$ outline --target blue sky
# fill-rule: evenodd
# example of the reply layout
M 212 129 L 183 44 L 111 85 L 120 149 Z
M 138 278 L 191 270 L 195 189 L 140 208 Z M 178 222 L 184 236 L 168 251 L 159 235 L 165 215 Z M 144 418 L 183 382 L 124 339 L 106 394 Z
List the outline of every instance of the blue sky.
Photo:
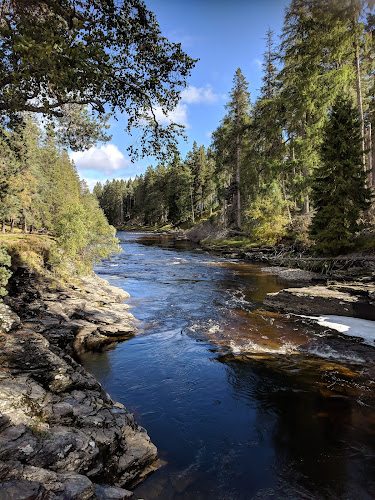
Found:
M 147 7 L 154 12 L 164 35 L 173 42 L 181 42 L 183 48 L 191 57 L 199 59 L 188 82 L 188 87 L 182 94 L 182 98 L 172 117 L 175 121 L 186 126 L 187 142 L 181 141 L 180 150 L 183 158 L 192 147 L 194 140 L 200 145 L 210 146 L 211 141 L 210 134 L 216 129 L 225 112 L 224 106 L 227 101 L 236 69 L 240 67 L 248 82 L 252 101 L 256 99 L 261 86 L 263 53 L 265 49 L 265 34 L 269 27 L 274 31 L 276 43 L 281 30 L 288 0 L 146 0 Z M 76 163 L 80 176 L 86 179 L 91 188 L 98 181 L 115 178 L 128 178 L 144 172 L 148 165 L 157 163 L 152 157 L 131 163 L 126 150 L 132 140 L 124 130 L 124 126 L 119 119 L 111 128 L 112 140 L 106 144 L 100 144 L 95 148 L 85 152 L 72 153 L 71 157 Z

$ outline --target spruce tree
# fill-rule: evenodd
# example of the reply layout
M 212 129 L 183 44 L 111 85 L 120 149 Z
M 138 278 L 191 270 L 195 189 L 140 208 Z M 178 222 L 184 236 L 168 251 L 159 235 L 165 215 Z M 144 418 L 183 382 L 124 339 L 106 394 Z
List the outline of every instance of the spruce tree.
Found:
M 362 140 L 360 132 L 360 120 L 356 109 L 351 99 L 345 96 L 340 96 L 336 100 L 323 131 L 323 140 L 321 150 L 321 166 L 317 169 L 313 185 L 312 196 L 316 211 L 311 224 L 310 233 L 315 241 L 317 250 L 323 254 L 335 255 L 347 251 L 354 246 L 354 234 L 360 230 L 359 219 L 362 211 L 369 207 L 370 201 L 370 191 L 365 187 L 366 174 L 363 168 L 362 159 Z

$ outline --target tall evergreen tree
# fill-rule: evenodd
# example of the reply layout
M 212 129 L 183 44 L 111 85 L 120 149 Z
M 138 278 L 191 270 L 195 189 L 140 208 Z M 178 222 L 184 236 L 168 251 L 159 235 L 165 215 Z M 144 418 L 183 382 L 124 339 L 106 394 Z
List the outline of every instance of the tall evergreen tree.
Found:
M 348 250 L 354 246 L 353 238 L 355 234 L 361 227 L 358 221 L 362 210 L 368 209 L 370 201 L 370 191 L 365 187 L 366 175 L 363 168 L 360 127 L 361 123 L 357 111 L 350 97 L 339 97 L 335 102 L 324 130 L 321 157 L 322 164 L 317 170 L 313 186 L 313 199 L 316 211 L 312 221 L 310 232 L 316 243 L 316 249 L 325 254 L 337 254 Z
M 216 154 L 217 170 L 217 177 L 219 181 L 219 188 L 222 192 L 221 197 L 224 198 L 224 223 L 228 218 L 228 222 L 233 224 L 241 229 L 241 173 L 244 157 L 244 151 L 246 139 L 246 134 L 249 129 L 250 117 L 250 94 L 248 90 L 248 84 L 245 79 L 240 68 L 238 68 L 235 74 L 229 102 L 226 104 L 227 114 L 223 119 L 218 129 L 213 133 L 213 148 Z M 227 215 L 227 203 L 231 210 Z

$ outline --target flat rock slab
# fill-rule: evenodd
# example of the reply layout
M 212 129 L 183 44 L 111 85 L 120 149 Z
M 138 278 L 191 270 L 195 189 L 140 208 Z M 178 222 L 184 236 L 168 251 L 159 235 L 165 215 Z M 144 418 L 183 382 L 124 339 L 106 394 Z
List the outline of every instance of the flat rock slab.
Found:
M 270 267 L 263 267 L 260 271 L 276 275 L 283 279 L 292 281 L 303 282 L 308 282 L 314 280 L 320 280 L 323 278 L 320 274 L 302 269 L 286 267 L 276 266 Z
M 271 293 L 267 294 L 263 304 L 271 309 L 279 312 L 301 314 L 310 314 L 317 315 L 326 314 L 355 317 L 372 320 L 375 320 L 375 284 L 371 283 L 351 283 L 341 284 L 338 283 L 325 286 L 321 285 L 297 288 L 288 288 L 276 293 Z

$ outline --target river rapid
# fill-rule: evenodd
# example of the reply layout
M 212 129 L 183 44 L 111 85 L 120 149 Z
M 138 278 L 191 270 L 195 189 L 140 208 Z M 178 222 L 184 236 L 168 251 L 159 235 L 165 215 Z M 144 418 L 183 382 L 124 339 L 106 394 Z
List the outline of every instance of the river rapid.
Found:
M 307 319 L 279 315 L 261 310 L 265 293 L 277 291 L 292 284 L 262 270 L 260 265 L 225 259 L 193 248 L 187 242 L 175 241 L 171 237 L 119 232 L 123 252 L 96 269 L 97 274 L 130 293 L 131 311 L 139 321 L 139 331 L 135 337 L 107 352 L 86 354 L 82 360 L 85 368 L 97 378 L 112 398 L 125 404 L 147 431 L 157 447 L 163 465 L 135 489 L 135 498 L 147 500 L 158 499 L 236 500 L 249 499 L 339 499 L 367 500 L 375 498 L 375 439 L 374 382 L 367 362 L 345 349 L 338 361 L 324 348 L 313 353 L 302 353 L 299 348 L 312 340 L 331 336 L 328 331 L 314 327 Z

